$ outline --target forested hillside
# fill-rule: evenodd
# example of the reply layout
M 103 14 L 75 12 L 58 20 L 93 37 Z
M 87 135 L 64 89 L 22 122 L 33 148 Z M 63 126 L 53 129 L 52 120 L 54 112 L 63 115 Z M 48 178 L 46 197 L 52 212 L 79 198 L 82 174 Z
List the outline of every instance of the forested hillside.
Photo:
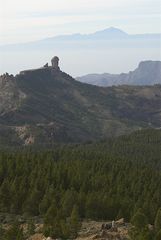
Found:
M 161 130 L 148 130 L 146 131 L 139 131 L 129 136 L 124 136 L 117 139 L 96 144 L 76 145 L 69 145 L 59 146 L 54 149 L 46 151 L 22 150 L 18 150 L 14 152 L 5 151 L 1 151 L 0 156 L 0 208 L 2 212 L 33 215 L 45 215 L 51 207 L 56 208 L 59 213 L 66 217 L 70 216 L 74 205 L 77 206 L 81 218 L 102 219 L 113 219 L 119 217 L 125 217 L 128 221 L 136 210 L 141 207 L 145 212 L 150 222 L 153 222 L 157 211 L 161 204 L 161 174 L 160 170 L 161 166 Z

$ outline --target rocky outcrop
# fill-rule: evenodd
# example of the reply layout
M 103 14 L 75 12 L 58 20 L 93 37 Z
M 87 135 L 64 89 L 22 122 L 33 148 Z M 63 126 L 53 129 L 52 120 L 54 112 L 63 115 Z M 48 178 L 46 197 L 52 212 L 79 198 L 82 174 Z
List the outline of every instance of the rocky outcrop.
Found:
M 75 78 L 77 79 L 77 80 L 82 82 L 105 87 L 109 86 L 128 85 L 148 85 L 161 84 L 161 61 L 144 61 L 139 64 L 139 65 L 137 69 L 128 73 L 114 74 L 105 73 L 103 74 L 90 74 L 80 77 Z
M 59 64 L 59 58 L 56 56 L 52 58 L 51 61 L 51 66 L 47 65 L 49 64 L 47 62 L 43 67 L 35 69 L 31 69 L 22 71 L 21 70 L 20 75 L 26 75 L 36 73 L 38 74 L 45 73 L 47 74 L 49 71 L 49 73 L 57 71 L 60 71 Z
M 124 240 L 128 239 L 128 225 L 120 226 L 116 224 L 116 228 L 114 230 L 113 228 L 107 229 L 102 230 L 102 225 L 106 223 L 103 222 L 87 221 L 88 222 L 83 222 L 82 228 L 77 239 L 78 240 L 85 240 L 89 239 L 94 240 L 94 239 L 103 240 Z
M 42 234 L 39 233 L 35 234 L 26 240 L 56 240 L 50 237 L 46 237 Z
M 59 65 L 59 59 L 56 55 L 55 57 L 53 57 L 51 61 L 52 67 L 52 68 L 56 70 L 60 70 Z
M 22 91 L 24 90 L 19 89 L 17 85 L 16 80 L 13 75 L 5 74 L 1 76 L 0 77 L 0 115 L 3 115 L 7 113 L 12 111 L 16 111 L 21 105 L 22 101 L 26 99 L 26 94 Z
M 24 143 L 25 147 L 26 145 L 30 145 L 34 144 L 35 140 L 34 135 L 32 135 L 32 131 L 30 131 L 30 126 L 25 125 L 23 126 L 18 126 L 14 127 L 14 129 L 19 137 Z

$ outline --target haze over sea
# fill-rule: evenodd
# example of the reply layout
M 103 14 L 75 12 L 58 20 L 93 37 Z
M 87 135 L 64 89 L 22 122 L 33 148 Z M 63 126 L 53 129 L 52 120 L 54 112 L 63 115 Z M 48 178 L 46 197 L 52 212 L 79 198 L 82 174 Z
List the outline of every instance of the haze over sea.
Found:
M 54 55 L 58 55 L 61 60 L 61 68 L 72 75 L 77 76 L 95 72 L 100 73 L 105 72 L 114 73 L 127 72 L 137 67 L 139 62 L 145 60 L 161 60 L 161 38 L 156 40 L 155 37 L 150 38 L 147 34 L 143 40 L 126 40 L 122 41 L 118 34 L 114 40 L 104 41 L 104 35 L 99 41 L 89 40 L 91 41 L 79 40 L 75 41 L 78 35 L 72 35 L 76 33 L 89 34 L 106 29 L 113 26 L 131 35 L 150 33 L 160 33 L 161 25 L 161 16 L 160 14 L 161 4 L 160 0 L 115 0 L 111 1 L 103 0 L 94 0 L 90 1 L 82 0 L 38 0 L 40 1 L 24 0 L 0 0 L 0 46 L 8 44 L 17 44 L 17 47 L 0 47 L 0 73 L 8 72 L 15 74 L 21 70 L 35 67 L 39 67 L 43 65 Z M 55 41 L 49 44 L 48 39 L 56 36 L 72 34 L 70 41 L 65 42 Z M 40 44 L 40 39 L 47 39 L 47 44 Z M 20 43 L 28 43 L 31 42 L 36 42 L 36 45 L 29 44 L 25 45 Z

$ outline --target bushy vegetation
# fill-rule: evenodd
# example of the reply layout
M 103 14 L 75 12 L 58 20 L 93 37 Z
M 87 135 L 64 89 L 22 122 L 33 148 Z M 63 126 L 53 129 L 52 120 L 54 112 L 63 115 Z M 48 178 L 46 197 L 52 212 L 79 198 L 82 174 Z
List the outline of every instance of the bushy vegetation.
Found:
M 56 237 L 66 237 L 71 236 L 75 237 L 80 226 L 79 220 L 85 218 L 96 219 L 116 219 L 123 216 L 129 222 L 131 218 L 136 229 L 143 229 L 148 223 L 155 224 L 158 236 L 161 228 L 160 217 L 161 197 L 161 131 L 153 130 L 146 131 L 139 131 L 130 135 L 100 143 L 79 145 L 68 145 L 58 146 L 51 150 L 40 150 L 42 151 L 27 149 L 11 151 L 1 151 L 0 156 L 0 208 L 1 212 L 19 214 L 27 216 L 41 215 L 44 219 L 44 234 Z M 138 212 L 141 207 L 143 212 Z M 29 229 L 32 231 L 32 224 Z
M 5 229 L 1 227 L 0 234 L 0 240 L 25 240 L 25 238 L 22 227 L 20 225 L 16 220 L 8 229 Z

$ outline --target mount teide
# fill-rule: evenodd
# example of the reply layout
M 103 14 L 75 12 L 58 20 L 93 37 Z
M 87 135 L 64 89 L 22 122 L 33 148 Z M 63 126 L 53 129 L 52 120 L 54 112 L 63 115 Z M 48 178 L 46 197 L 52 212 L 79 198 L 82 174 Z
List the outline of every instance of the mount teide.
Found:
M 157 128 L 161 127 L 161 86 L 157 85 L 144 87 L 138 86 L 125 86 L 104 88 L 81 83 L 75 80 L 67 74 L 53 67 L 48 67 L 47 65 L 42 68 L 28 71 L 24 71 L 15 76 L 5 74 L 0 77 L 0 144 L 12 146 L 31 145 L 50 145 L 57 143 L 92 141 L 128 133 L 137 129 L 151 127 Z

